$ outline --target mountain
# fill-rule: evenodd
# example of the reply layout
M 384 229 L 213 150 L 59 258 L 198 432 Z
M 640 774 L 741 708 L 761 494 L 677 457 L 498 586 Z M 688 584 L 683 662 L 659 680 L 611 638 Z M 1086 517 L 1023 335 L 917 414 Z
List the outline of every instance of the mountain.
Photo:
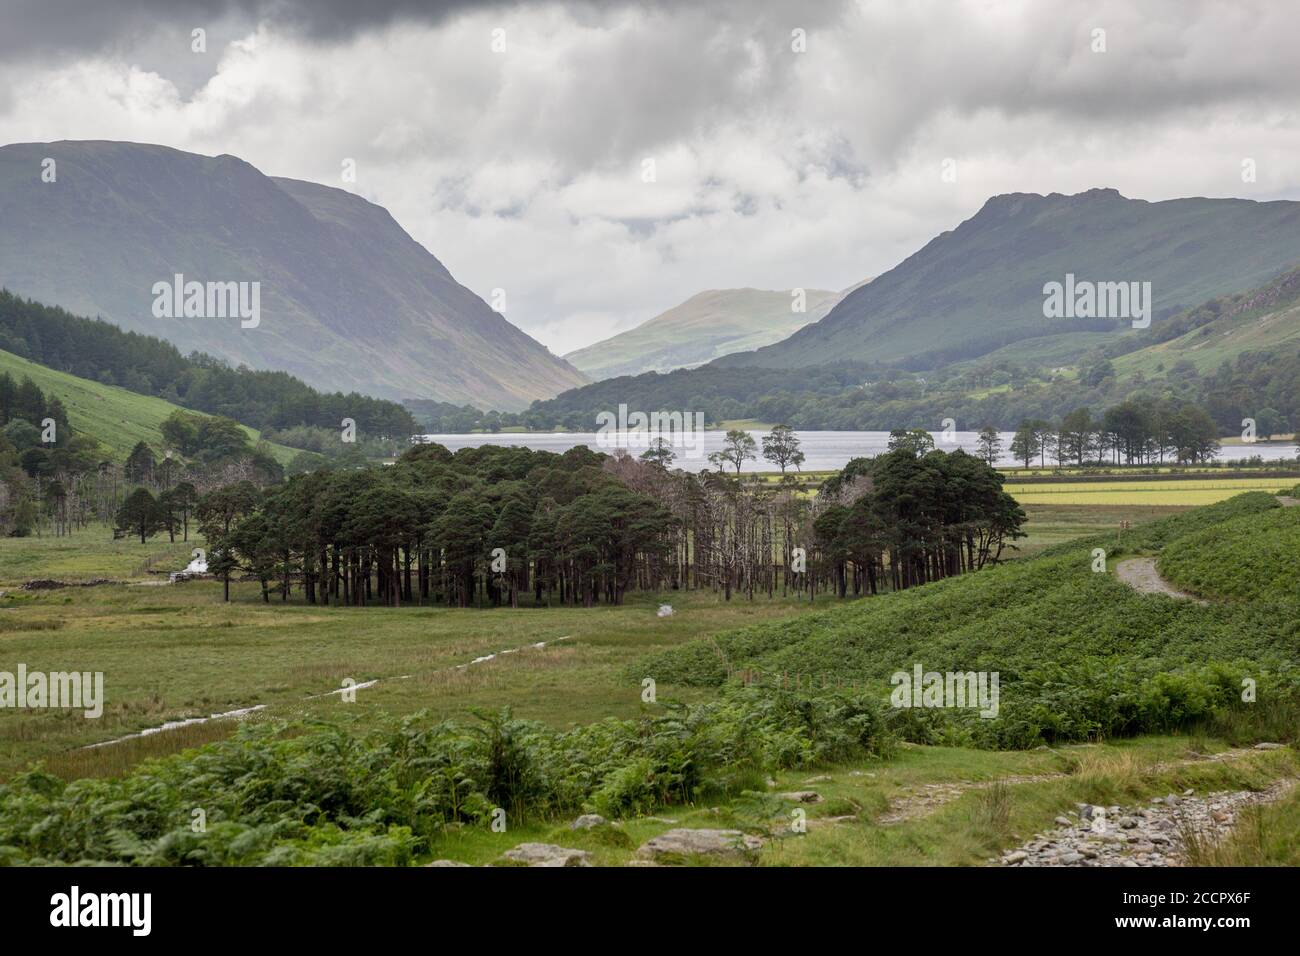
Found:
M 1122 403 L 1189 402 L 1202 405 L 1225 436 L 1239 432 L 1242 420 L 1270 407 L 1279 413 L 1283 431 L 1300 427 L 1300 264 L 1261 285 L 1207 300 L 1141 330 L 1049 336 L 1023 340 L 973 359 L 951 363 L 936 371 L 910 372 L 891 365 L 841 362 L 805 367 L 793 375 L 786 369 L 715 362 L 700 367 L 602 380 L 534 404 L 524 417 L 533 428 L 588 429 L 600 411 L 624 403 L 633 409 L 702 411 L 710 422 L 744 419 L 788 424 L 800 430 L 876 430 L 900 427 L 933 427 L 947 418 L 1010 430 L 1026 419 L 1058 421 L 1075 408 L 1087 407 L 1097 414 Z
M 893 269 L 845 297 L 826 317 L 765 348 L 716 360 L 718 365 L 796 368 L 838 361 L 890 361 L 919 371 L 1004 350 L 999 357 L 1016 359 L 1018 345 L 1033 350 L 1037 339 L 1051 339 L 1050 352 L 1062 359 L 1131 329 L 1129 320 L 1044 318 L 1044 284 L 1065 281 L 1068 273 L 1090 282 L 1151 282 L 1153 336 L 1166 318 L 1215 296 L 1240 291 L 1264 283 L 1300 258 L 1300 202 L 1193 198 L 1154 202 L 1126 198 L 1113 189 L 1095 189 L 1075 195 L 1010 194 L 994 197 L 972 218 L 937 237 Z
M 16 144 L 0 148 L 0 286 L 80 314 L 98 315 L 124 328 L 166 338 L 185 350 L 198 349 L 236 364 L 286 371 L 321 389 L 360 392 L 384 398 L 430 398 L 513 410 L 585 382 L 584 376 L 492 310 L 397 224 L 386 210 L 344 190 L 266 175 L 232 155 L 207 157 L 153 145 L 68 141 L 46 144 Z M 239 318 L 156 318 L 154 283 L 171 282 L 176 274 L 201 283 L 236 282 L 259 283 L 260 313 L 257 327 L 244 327 Z M 42 163 L 54 159 L 54 182 L 42 181 Z
M 779 341 L 805 325 L 822 319 L 845 293 L 805 289 L 805 312 L 792 312 L 792 292 L 746 288 L 704 291 L 630 330 L 564 356 L 567 361 L 595 380 L 696 366 L 733 352 L 755 349 Z

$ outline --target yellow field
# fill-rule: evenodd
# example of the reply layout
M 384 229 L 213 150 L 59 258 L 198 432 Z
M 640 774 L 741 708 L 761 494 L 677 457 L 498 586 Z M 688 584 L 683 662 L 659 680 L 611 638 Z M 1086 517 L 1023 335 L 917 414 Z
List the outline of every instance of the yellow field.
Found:
M 1264 490 L 1279 493 L 1293 486 L 1287 479 L 1242 478 L 1238 479 L 1197 479 L 1158 481 L 1057 482 L 1030 484 L 1007 483 L 1003 488 L 1022 504 L 1118 505 L 1129 504 L 1177 506 L 1195 506 L 1212 504 L 1248 490 Z

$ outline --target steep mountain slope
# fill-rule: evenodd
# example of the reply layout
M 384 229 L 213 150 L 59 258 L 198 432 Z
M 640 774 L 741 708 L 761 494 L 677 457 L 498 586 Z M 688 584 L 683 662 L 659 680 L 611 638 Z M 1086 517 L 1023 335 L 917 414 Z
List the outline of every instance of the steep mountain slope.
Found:
M 160 429 L 162 422 L 179 409 L 196 416 L 204 413 L 182 408 L 162 399 L 140 394 L 54 370 L 0 350 L 0 373 L 8 373 L 17 382 L 30 377 L 47 397 L 57 397 L 67 409 L 69 423 L 75 431 L 96 439 L 120 462 L 125 459 L 137 442 L 146 441 L 158 451 L 165 446 Z M 273 456 L 282 464 L 287 464 L 299 451 L 286 446 L 268 443 Z M 243 426 L 250 439 L 257 442 L 259 435 L 257 430 Z
M 1114 358 L 1114 365 L 1121 378 L 1140 372 L 1149 379 L 1183 361 L 1190 362 L 1202 375 L 1249 353 L 1265 352 L 1271 355 L 1294 354 L 1300 349 L 1300 267 L 1288 271 L 1262 287 L 1236 295 L 1213 299 L 1172 319 L 1158 342 Z
M 266 176 L 235 156 L 206 157 L 157 146 L 109 142 L 62 142 L 47 144 L 18 144 L 0 148 L 0 286 L 82 314 L 99 315 L 122 327 L 163 337 L 186 349 L 199 349 L 233 362 L 287 371 L 322 389 L 359 391 L 384 398 L 422 397 L 514 409 L 582 383 L 585 377 L 514 326 L 451 276 L 445 267 L 401 228 L 386 210 L 343 190 Z M 155 282 L 170 282 L 177 273 L 194 282 L 260 282 L 260 324 L 244 329 L 238 318 L 158 318 L 153 314 Z M 56 181 L 42 181 L 42 161 L 56 160 Z
M 1104 332 L 1117 335 L 1132 328 L 1126 319 L 1045 319 L 1043 286 L 1048 282 L 1063 282 L 1068 272 L 1081 281 L 1151 281 L 1153 337 L 1163 319 L 1208 298 L 1260 285 L 1300 258 L 1300 203 L 1194 198 L 1152 202 L 1125 198 L 1113 189 L 1097 189 L 1075 195 L 1008 194 L 991 198 L 975 216 L 936 238 L 895 268 L 844 298 L 825 318 L 766 348 L 717 360 L 731 366 L 801 367 L 836 361 L 896 361 L 917 369 L 937 367 L 1039 337 Z
M 845 293 L 806 289 L 806 312 L 792 312 L 792 292 L 748 288 L 704 291 L 630 330 L 566 355 L 565 359 L 592 378 L 601 379 L 694 366 L 736 351 L 755 349 L 779 341 L 805 325 L 822 319 Z

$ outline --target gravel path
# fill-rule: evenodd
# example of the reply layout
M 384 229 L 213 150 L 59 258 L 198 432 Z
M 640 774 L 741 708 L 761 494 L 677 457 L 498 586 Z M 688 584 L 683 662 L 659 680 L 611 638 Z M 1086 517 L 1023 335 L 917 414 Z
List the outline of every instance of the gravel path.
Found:
M 1116 574 L 1119 580 L 1141 593 L 1152 594 L 1160 594 L 1178 599 L 1187 600 L 1200 604 L 1209 603 L 1201 599 L 1177 589 L 1158 574 L 1155 557 L 1138 557 L 1121 561 L 1116 567 Z
M 1274 802 L 1289 793 L 1297 781 L 1286 778 L 1261 791 L 1217 791 L 1197 798 L 1190 789 L 1182 794 L 1153 798 L 1147 807 L 1103 807 L 1080 803 L 1077 810 L 1056 818 L 1059 828 L 1035 835 L 1034 839 L 989 862 L 1004 866 L 1088 867 L 1109 866 L 1138 867 L 1178 866 L 1184 862 L 1185 836 L 1192 832 L 1199 842 L 1216 843 L 1231 831 L 1241 810 L 1249 806 Z

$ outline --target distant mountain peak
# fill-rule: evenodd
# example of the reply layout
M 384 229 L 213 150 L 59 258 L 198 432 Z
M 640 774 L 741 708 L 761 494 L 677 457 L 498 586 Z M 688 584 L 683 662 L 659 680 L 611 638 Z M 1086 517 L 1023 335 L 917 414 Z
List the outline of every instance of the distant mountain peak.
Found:
M 718 359 L 721 365 L 795 368 L 846 361 L 899 363 L 917 370 L 978 358 L 1028 340 L 1092 335 L 1091 344 L 1128 330 L 1130 324 L 1116 317 L 1048 321 L 1043 310 L 1043 285 L 1071 274 L 1090 281 L 1150 281 L 1154 323 L 1212 297 L 1257 287 L 1300 259 L 1300 203 L 1283 201 L 1262 203 L 1232 199 L 1189 198 L 1152 202 L 1124 197 L 1116 188 L 1103 187 L 1072 194 L 1007 193 L 989 198 L 975 215 L 932 240 L 895 267 L 846 297 L 821 320 L 764 349 Z
M 632 329 L 564 356 L 587 375 L 600 379 L 698 366 L 734 351 L 744 351 L 775 342 L 799 328 L 824 316 L 845 294 L 819 289 L 804 289 L 804 312 L 794 312 L 793 289 L 770 290 L 749 287 L 734 289 L 714 289 L 697 292 L 678 305 L 651 318 Z

